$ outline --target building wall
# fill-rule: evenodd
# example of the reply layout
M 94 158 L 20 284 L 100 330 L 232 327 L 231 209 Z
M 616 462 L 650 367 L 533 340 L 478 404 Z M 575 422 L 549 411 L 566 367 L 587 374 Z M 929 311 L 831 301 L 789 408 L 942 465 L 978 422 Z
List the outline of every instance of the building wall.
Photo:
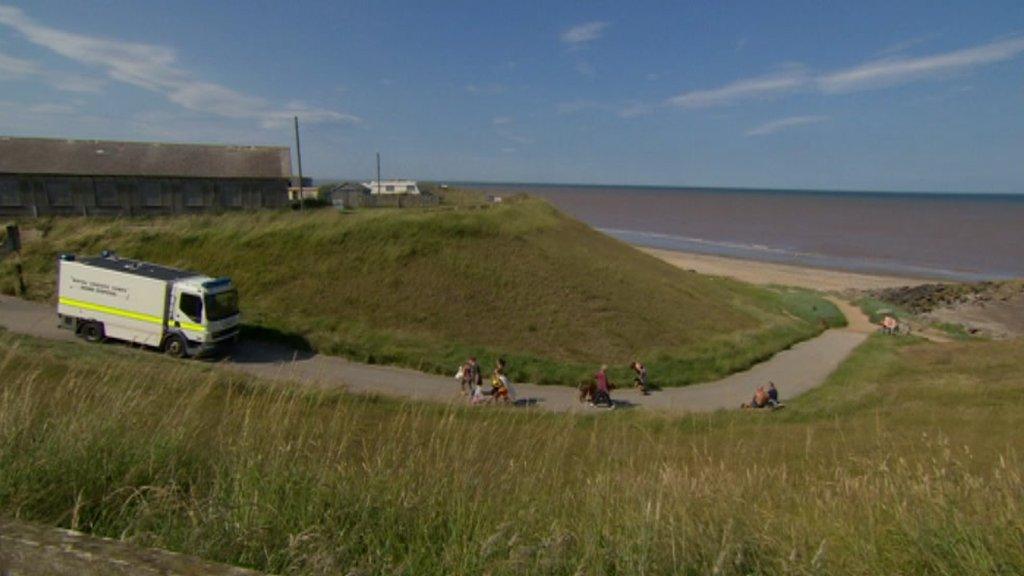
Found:
M 230 210 L 252 210 L 264 208 L 279 208 L 288 206 L 287 179 L 194 179 L 172 178 L 45 176 L 30 175 L 0 175 L 0 216 L 99 215 L 130 215 L 172 214 Z
M 365 208 L 380 208 L 389 207 L 394 208 L 435 206 L 440 203 L 440 197 L 430 194 L 372 194 L 368 191 L 331 190 L 327 197 L 336 208 L 342 209 Z

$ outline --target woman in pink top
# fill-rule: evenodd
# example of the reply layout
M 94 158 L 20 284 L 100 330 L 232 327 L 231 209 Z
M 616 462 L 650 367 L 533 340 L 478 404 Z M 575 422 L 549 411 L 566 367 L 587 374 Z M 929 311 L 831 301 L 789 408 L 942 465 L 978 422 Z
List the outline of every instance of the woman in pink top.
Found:
M 595 405 L 604 405 L 614 409 L 614 404 L 611 399 L 609 394 L 609 390 L 611 386 L 606 373 L 607 369 L 607 365 L 602 365 L 598 373 L 595 374 L 595 378 L 596 388 L 593 401 Z

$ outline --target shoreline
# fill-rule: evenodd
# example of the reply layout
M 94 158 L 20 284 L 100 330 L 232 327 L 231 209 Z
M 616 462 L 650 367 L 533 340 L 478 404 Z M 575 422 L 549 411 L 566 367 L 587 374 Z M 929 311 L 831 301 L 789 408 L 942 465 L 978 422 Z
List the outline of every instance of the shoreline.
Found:
M 951 281 L 905 276 L 874 274 L 779 263 L 768 261 L 697 253 L 633 245 L 637 249 L 680 268 L 703 274 L 727 277 L 749 283 L 761 285 L 774 284 L 832 292 L 841 292 L 853 290 L 869 290 L 918 285 L 930 283 L 947 283 Z

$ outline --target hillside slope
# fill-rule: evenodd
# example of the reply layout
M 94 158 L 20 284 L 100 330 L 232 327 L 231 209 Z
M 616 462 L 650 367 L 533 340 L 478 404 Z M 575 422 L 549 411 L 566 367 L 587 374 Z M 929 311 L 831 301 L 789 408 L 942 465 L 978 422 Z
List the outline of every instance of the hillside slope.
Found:
M 24 259 L 30 299 L 53 299 L 55 256 L 64 251 L 90 255 L 109 248 L 118 254 L 233 277 L 240 289 L 246 322 L 266 330 L 304 338 L 315 349 L 364 361 L 399 364 L 430 371 L 451 371 L 466 355 L 475 354 L 489 363 L 498 354 L 510 359 L 515 379 L 543 382 L 575 382 L 603 361 L 621 368 L 634 356 L 647 361 L 659 384 L 674 385 L 715 377 L 743 368 L 821 330 L 822 323 L 840 323 L 842 316 L 830 304 L 802 292 L 766 290 L 726 279 L 689 274 L 597 232 L 535 199 L 483 209 L 381 210 L 344 214 L 328 210 L 307 213 L 269 212 L 152 219 L 88 220 L 78 218 L 26 222 Z M 0 290 L 12 292 L 10 261 L 0 271 Z

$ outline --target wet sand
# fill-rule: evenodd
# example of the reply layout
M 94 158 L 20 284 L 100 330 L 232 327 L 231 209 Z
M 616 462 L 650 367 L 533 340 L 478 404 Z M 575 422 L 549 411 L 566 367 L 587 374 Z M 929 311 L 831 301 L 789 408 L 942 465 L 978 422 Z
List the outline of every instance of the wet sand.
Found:
M 734 258 L 641 247 L 636 248 L 678 267 L 704 274 L 728 277 L 754 284 L 771 284 L 793 286 L 831 292 L 844 292 L 852 290 L 867 290 L 916 285 L 935 281 L 906 277 L 875 275 Z

